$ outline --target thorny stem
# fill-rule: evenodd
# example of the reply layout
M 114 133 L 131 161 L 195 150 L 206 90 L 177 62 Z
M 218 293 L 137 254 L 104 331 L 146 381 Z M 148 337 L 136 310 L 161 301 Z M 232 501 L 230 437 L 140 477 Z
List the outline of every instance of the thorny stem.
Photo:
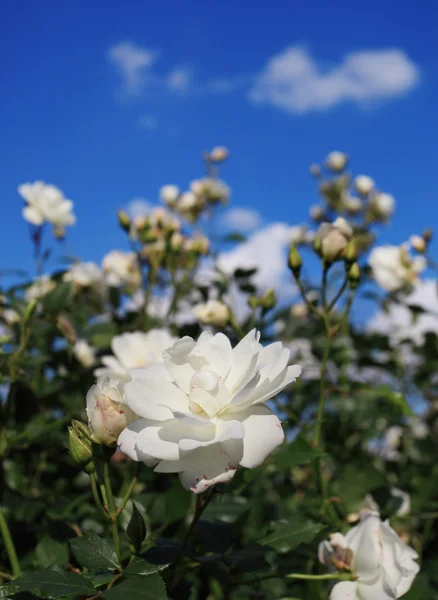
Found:
M 96 476 L 94 472 L 89 474 L 91 487 L 94 501 L 96 505 L 107 521 L 108 520 L 110 519 L 108 512 L 107 512 L 102 504 L 99 494 L 97 484 Z
M 110 478 L 109 467 L 109 460 L 110 460 L 107 456 L 104 463 L 103 471 L 104 475 L 104 484 L 106 495 L 108 502 L 109 515 L 111 523 L 112 532 L 115 551 L 120 561 L 120 538 L 117 521 L 118 513 L 116 508 L 112 491 Z
M 130 497 L 137 482 L 137 478 L 138 468 L 139 463 L 135 463 L 135 472 L 124 495 L 121 503 L 117 511 L 117 514 L 120 514 L 124 509 Z
M 13 576 L 17 577 L 21 574 L 21 569 L 13 540 L 4 514 L 2 506 L 0 506 L 0 530 L 4 543 L 11 567 Z

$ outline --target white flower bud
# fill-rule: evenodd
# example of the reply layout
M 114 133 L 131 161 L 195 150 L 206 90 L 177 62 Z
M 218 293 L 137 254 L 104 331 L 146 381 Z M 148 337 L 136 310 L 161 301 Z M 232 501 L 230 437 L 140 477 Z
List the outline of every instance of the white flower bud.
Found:
M 337 173 L 343 171 L 347 165 L 348 161 L 348 156 L 342 152 L 336 151 L 332 151 L 326 158 L 325 163 L 328 169 L 329 169 L 333 172 Z
M 89 368 L 95 363 L 96 359 L 96 350 L 85 340 L 81 339 L 76 341 L 74 345 L 72 350 L 75 357 L 84 367 Z
M 354 180 L 354 186 L 357 192 L 361 195 L 366 196 L 371 193 L 374 188 L 375 184 L 372 178 L 368 176 L 364 175 L 358 175 Z
M 323 223 L 318 230 L 317 237 L 320 241 L 320 249 L 322 257 L 329 262 L 333 262 L 342 258 L 349 241 L 353 234 L 353 230 L 347 221 L 343 217 L 339 217 L 332 223 Z
M 221 162 L 225 161 L 228 157 L 229 156 L 229 152 L 227 148 L 222 146 L 215 146 L 211 151 L 209 157 L 212 162 Z
M 355 196 L 353 196 L 347 195 L 343 202 L 345 210 L 351 214 L 356 214 L 360 212 L 362 210 L 363 206 L 361 199 Z
M 311 206 L 311 207 L 309 211 L 310 216 L 313 220 L 317 222 L 321 220 L 324 216 L 324 210 L 321 206 L 317 205 Z
M 415 250 L 420 253 L 424 252 L 426 248 L 426 242 L 422 236 L 416 235 L 412 235 L 409 240 L 411 247 Z
M 224 327 L 228 322 L 230 315 L 228 307 L 222 302 L 215 300 L 209 300 L 208 302 L 196 305 L 193 309 L 193 314 L 200 322 L 218 327 Z
M 395 206 L 395 200 L 393 196 L 389 194 L 380 192 L 373 195 L 371 199 L 371 206 L 373 211 L 378 218 L 383 219 L 387 219 L 393 214 Z
M 175 185 L 165 185 L 160 188 L 159 194 L 161 201 L 168 206 L 172 208 L 175 204 L 178 199 L 180 193 L 179 188 Z

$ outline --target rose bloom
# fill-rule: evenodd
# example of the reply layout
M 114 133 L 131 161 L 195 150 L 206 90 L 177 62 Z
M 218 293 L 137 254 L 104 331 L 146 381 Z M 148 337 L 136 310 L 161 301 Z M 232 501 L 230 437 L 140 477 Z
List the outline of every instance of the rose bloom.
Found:
M 358 175 L 354 180 L 354 186 L 357 192 L 361 195 L 365 196 L 369 194 L 374 188 L 375 184 L 373 179 L 368 176 L 364 175 Z
M 173 207 L 178 199 L 180 192 L 179 188 L 175 185 L 169 185 L 165 185 L 161 187 L 159 193 L 161 201 L 169 207 Z
M 60 189 L 53 185 L 48 185 L 41 181 L 36 181 L 32 183 L 21 184 L 18 189 L 19 194 L 23 197 L 27 205 L 23 210 L 23 217 L 29 222 L 35 225 L 39 226 L 46 222 L 52 223 L 55 227 L 62 228 L 68 225 L 72 225 L 76 222 L 76 218 L 73 212 L 73 202 L 65 198 L 63 193 Z
M 327 260 L 331 262 L 341 259 L 349 241 L 353 235 L 353 231 L 349 223 L 343 217 L 339 217 L 332 223 L 322 223 L 318 229 L 317 236 L 321 241 L 321 255 Z
M 193 307 L 193 315 L 202 323 L 212 325 L 216 327 L 224 327 L 228 322 L 230 315 L 229 308 L 224 303 L 217 300 L 209 300 L 208 302 L 199 304 Z
M 332 151 L 326 158 L 325 163 L 327 167 L 332 171 L 337 173 L 343 171 L 347 165 L 348 161 L 348 156 L 344 153 L 337 151 Z
M 25 299 L 28 303 L 34 300 L 38 300 L 42 298 L 54 289 L 56 286 L 55 282 L 47 275 L 42 275 L 34 280 L 34 282 L 25 290 L 24 295 Z
M 132 379 L 125 387 L 125 399 L 131 410 L 141 417 L 122 432 L 119 438 L 119 445 L 122 451 L 134 460 L 155 467 L 155 472 L 178 473 L 184 487 L 200 494 L 217 483 L 230 481 L 238 465 L 250 468 L 258 467 L 271 452 L 283 442 L 284 435 L 279 418 L 264 404 L 300 376 L 301 368 L 297 365 L 289 366 L 289 351 L 279 342 L 263 347 L 259 342 L 259 335 L 254 329 L 233 349 L 228 338 L 222 333 L 203 332 L 197 342 L 188 336 L 178 340 L 164 354 L 164 364 L 156 364 L 129 372 Z
M 333 571 L 352 571 L 356 581 L 343 581 L 336 584 L 332 590 L 329 600 L 390 600 L 400 598 L 411 588 L 414 579 L 419 570 L 419 566 L 415 561 L 419 554 L 402 542 L 398 535 L 390 526 L 388 521 L 382 522 L 378 513 L 374 511 L 366 511 L 361 514 L 360 523 L 354 527 L 344 536 L 340 533 L 333 534 L 330 541 L 322 542 L 319 547 L 319 561 Z
M 373 249 L 370 254 L 368 261 L 375 281 L 384 289 L 391 292 L 397 291 L 408 285 L 416 285 L 419 281 L 418 275 L 425 269 L 427 263 L 425 257 L 419 256 L 413 258 L 409 253 L 406 245 L 398 246 L 385 245 Z
M 102 262 L 102 266 L 105 276 L 107 285 L 114 287 L 119 287 L 125 285 L 129 285 L 137 288 L 141 283 L 141 274 L 135 253 L 131 252 L 125 252 L 114 250 L 106 255 Z
M 134 422 L 137 417 L 126 404 L 123 393 L 123 384 L 119 383 L 111 382 L 108 376 L 98 380 L 97 384 L 92 386 L 87 394 L 86 401 L 87 405 L 86 409 L 90 431 L 94 441 L 100 443 L 107 445 L 111 445 L 115 444 L 120 433 L 129 425 Z
M 63 276 L 64 281 L 69 281 L 75 284 L 78 288 L 101 287 L 103 284 L 103 274 L 98 265 L 92 262 L 86 262 L 80 263 L 80 262 L 72 265 L 68 271 Z
M 72 349 L 73 354 L 78 361 L 86 368 L 91 367 L 95 363 L 96 359 L 96 350 L 85 340 L 81 339 L 76 341 Z
M 166 329 L 151 329 L 148 333 L 138 332 L 129 332 L 116 336 L 112 339 L 111 346 L 114 356 L 109 355 L 103 356 L 101 360 L 104 366 L 95 370 L 94 373 L 97 377 L 109 376 L 113 381 L 130 381 L 129 370 L 145 367 L 150 364 L 163 362 L 163 351 L 172 346 L 175 340 Z

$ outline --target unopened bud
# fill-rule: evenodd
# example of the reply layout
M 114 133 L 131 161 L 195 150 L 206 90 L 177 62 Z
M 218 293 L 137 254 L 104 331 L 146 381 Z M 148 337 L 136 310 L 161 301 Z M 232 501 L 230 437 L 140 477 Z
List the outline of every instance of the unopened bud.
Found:
M 347 264 L 350 264 L 356 261 L 358 256 L 358 250 L 356 241 L 354 238 L 349 241 L 345 250 L 345 255 L 344 257 Z
M 426 241 L 423 237 L 416 235 L 412 235 L 409 240 L 410 243 L 413 249 L 420 253 L 424 253 L 426 249 L 427 245 Z
M 348 161 L 348 156 L 342 152 L 336 151 L 332 151 L 326 158 L 325 163 L 328 169 L 329 169 L 333 172 L 337 173 L 341 172 L 346 168 Z
M 131 220 L 127 213 L 125 211 L 121 210 L 118 213 L 118 220 L 119 224 L 124 231 L 129 232 L 131 227 Z
M 81 434 L 75 426 L 68 427 L 69 443 L 69 450 L 73 461 L 78 465 L 84 467 L 92 460 L 93 454 L 91 441 Z
M 225 161 L 228 157 L 229 156 L 229 152 L 227 148 L 222 146 L 217 146 L 212 149 L 209 157 L 212 162 L 216 162 L 216 163 Z
M 266 311 L 267 311 L 275 307 L 277 300 L 276 293 L 274 288 L 271 288 L 267 290 L 267 291 L 262 297 L 260 300 L 260 304 L 262 308 Z
M 423 233 L 423 237 L 426 242 L 429 243 L 431 240 L 433 236 L 433 233 L 431 229 L 430 228 L 426 228 Z
M 357 262 L 354 262 L 349 268 L 347 272 L 347 278 L 350 284 L 351 289 L 356 289 L 360 281 L 361 277 L 361 273 L 360 268 Z
M 77 335 L 74 326 L 70 320 L 66 316 L 62 315 L 58 315 L 56 319 L 56 325 L 59 330 L 69 343 L 74 344 L 77 339 Z
M 302 259 L 300 254 L 298 250 L 293 243 L 290 248 L 288 259 L 288 265 L 294 276 L 298 279 L 300 276 L 302 268 Z
M 256 296 L 251 296 L 248 300 L 248 304 L 250 308 L 255 309 L 259 307 L 260 303 L 260 299 Z

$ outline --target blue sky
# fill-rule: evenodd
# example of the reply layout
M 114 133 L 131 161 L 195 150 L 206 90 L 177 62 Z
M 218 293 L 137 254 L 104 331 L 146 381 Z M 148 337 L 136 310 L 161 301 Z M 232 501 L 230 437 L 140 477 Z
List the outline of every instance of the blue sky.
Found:
M 138 196 L 156 202 L 160 186 L 169 182 L 183 186 L 202 174 L 201 151 L 221 143 L 230 148 L 231 157 L 222 174 L 233 190 L 233 206 L 257 208 L 266 222 L 279 221 L 294 224 L 307 220 L 309 206 L 319 200 L 307 167 L 336 148 L 351 155 L 353 171 L 371 175 L 380 187 L 397 197 L 397 213 L 383 239 L 399 243 L 428 226 L 434 226 L 438 212 L 436 200 L 438 57 L 435 26 L 438 8 L 432 0 L 404 6 L 392 0 L 354 3 L 343 1 L 302 3 L 289 0 L 262 2 L 144 2 L 43 0 L 39 2 L 16 0 L 3 3 L 0 27 L 0 46 L 3 59 L 0 74 L 0 161 L 1 165 L 0 192 L 2 203 L 0 268 L 21 267 L 32 269 L 31 248 L 26 224 L 21 216 L 22 201 L 16 190 L 20 183 L 40 179 L 58 186 L 74 201 L 78 222 L 68 233 L 69 246 L 84 259 L 98 260 L 112 248 L 125 248 L 125 241 L 116 224 L 116 211 Z M 275 88 L 275 66 L 293 63 L 312 76 L 312 89 L 302 89 L 302 79 L 295 77 L 287 90 Z M 355 87 L 356 70 L 365 54 L 373 71 L 370 84 L 363 89 Z M 334 97 L 327 74 L 345 86 L 344 96 Z M 373 53 L 392 51 L 386 64 Z M 135 53 L 127 58 L 126 49 Z

